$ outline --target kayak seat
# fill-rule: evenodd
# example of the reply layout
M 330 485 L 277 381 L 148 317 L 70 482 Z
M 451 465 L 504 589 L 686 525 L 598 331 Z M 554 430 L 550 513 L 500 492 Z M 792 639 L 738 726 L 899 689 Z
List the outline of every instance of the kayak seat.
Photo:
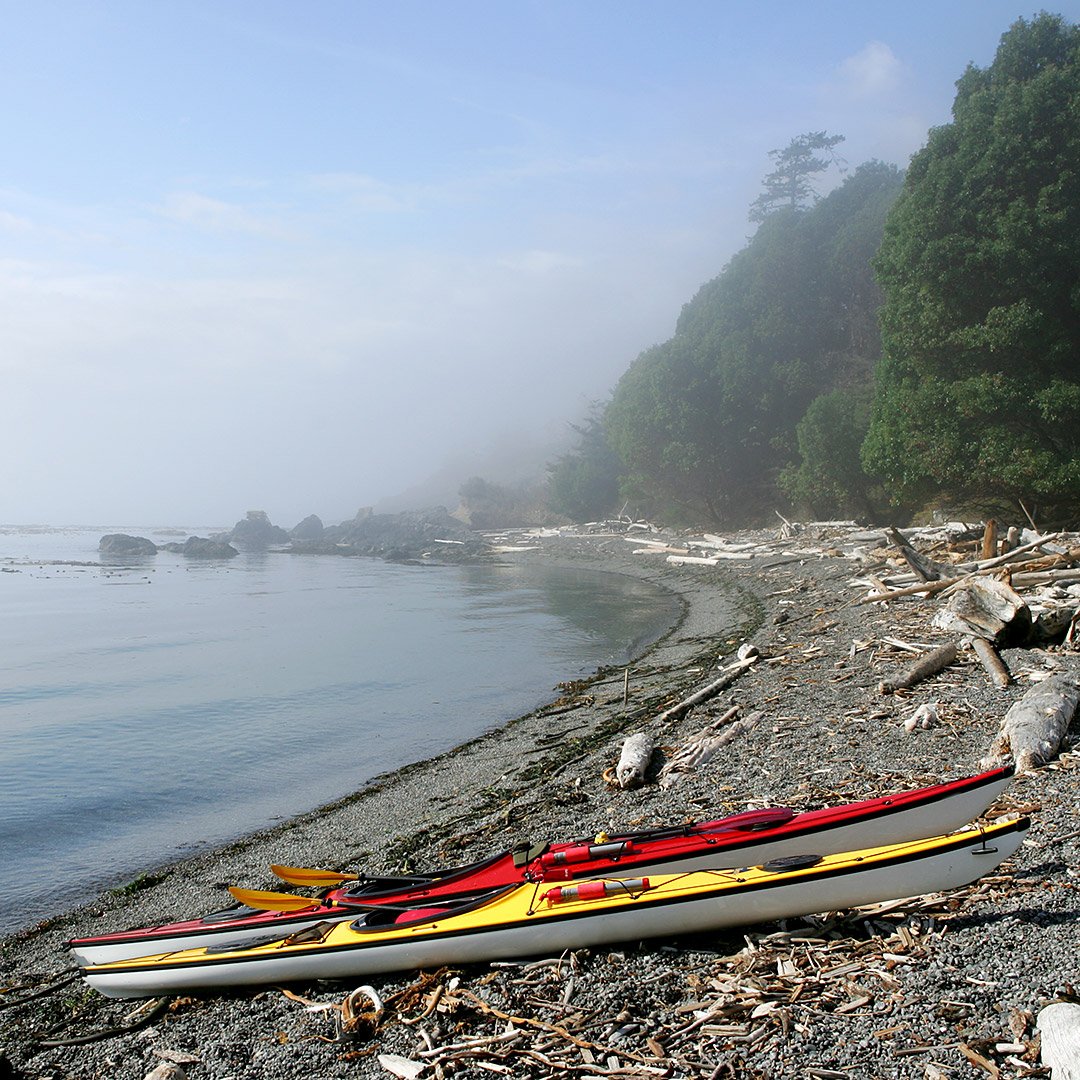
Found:
M 402 875 L 398 876 L 377 876 L 359 878 L 357 884 L 340 895 L 346 899 L 354 897 L 361 898 L 366 895 L 400 891 L 426 885 L 432 884 L 436 879 L 434 875 Z
M 781 873 L 811 867 L 822 861 L 823 856 L 819 854 L 808 854 L 779 857 L 762 864 L 761 869 L 770 873 Z
M 547 843 L 530 843 L 525 841 L 515 845 L 512 851 L 513 865 L 517 868 L 523 868 L 545 853 L 551 845 Z
M 226 909 L 210 913 L 202 917 L 199 921 L 204 924 L 213 924 L 245 919 L 253 915 L 262 914 L 260 910 L 243 905 L 235 905 Z
M 427 908 L 416 908 L 401 912 L 397 916 L 393 921 L 398 925 L 404 923 L 434 918 L 451 913 L 446 907 L 429 907 Z

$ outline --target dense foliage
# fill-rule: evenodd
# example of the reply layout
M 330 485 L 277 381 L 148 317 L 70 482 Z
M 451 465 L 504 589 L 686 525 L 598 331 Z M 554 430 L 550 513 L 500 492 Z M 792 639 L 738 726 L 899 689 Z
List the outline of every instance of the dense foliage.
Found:
M 1039 498 L 1048 512 L 1080 497 L 1080 29 L 1044 13 L 1029 22 L 1020 20 L 1004 35 L 993 63 L 985 70 L 970 66 L 958 83 L 952 122 L 931 132 L 927 146 L 912 159 L 902 195 L 890 215 L 876 266 L 886 300 L 881 315 L 884 357 L 879 369 L 873 418 L 862 456 L 868 467 L 880 473 L 895 501 L 911 506 L 942 493 L 956 500 Z
M 811 208 L 781 208 L 765 217 L 751 242 L 684 307 L 672 339 L 643 353 L 618 382 L 605 416 L 608 438 L 625 464 L 631 489 L 668 513 L 680 506 L 685 514 L 718 522 L 749 518 L 775 505 L 777 476 L 796 457 L 796 427 L 815 398 L 840 386 L 867 382 L 879 352 L 876 313 L 880 298 L 869 263 L 882 235 L 884 218 L 902 183 L 897 169 L 872 162 L 859 168 L 837 189 Z M 822 504 L 830 502 L 829 487 L 815 490 L 809 476 L 804 485 Z
M 1020 500 L 1050 519 L 1080 502 L 1080 28 L 1045 13 L 1008 29 L 989 68 L 969 67 L 957 84 L 952 123 L 934 129 L 904 175 L 880 162 L 862 165 L 825 199 L 818 199 L 812 179 L 833 163 L 840 137 L 812 131 L 772 154 L 775 165 L 749 215 L 760 227 L 745 248 L 683 308 L 673 338 L 642 353 L 621 378 L 601 419 L 592 417 L 578 448 L 551 469 L 551 493 L 563 513 L 580 519 L 616 502 L 615 479 L 636 510 L 690 520 L 745 524 L 786 500 L 816 516 L 880 516 L 887 507 L 909 514 L 937 502 L 975 510 Z
M 578 436 L 577 447 L 558 458 L 548 469 L 548 505 L 554 513 L 578 522 L 603 518 L 616 509 L 619 499 L 619 480 L 623 464 L 607 439 L 599 406 L 594 406 L 584 423 L 572 425 Z

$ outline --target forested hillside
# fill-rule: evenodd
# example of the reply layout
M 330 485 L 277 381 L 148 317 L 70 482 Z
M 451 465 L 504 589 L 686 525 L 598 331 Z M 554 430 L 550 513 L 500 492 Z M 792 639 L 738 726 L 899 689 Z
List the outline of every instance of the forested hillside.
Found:
M 1057 16 L 1043 14 L 1010 27 L 988 69 L 970 67 L 959 80 L 952 122 L 934 130 L 905 173 L 876 161 L 860 165 L 829 195 L 817 200 L 810 182 L 834 157 L 840 137 L 811 132 L 773 154 L 776 164 L 749 216 L 761 224 L 745 248 L 682 309 L 673 338 L 642 353 L 622 376 L 608 401 L 579 430 L 579 447 L 550 466 L 551 508 L 579 519 L 613 511 L 627 499 L 638 512 L 731 525 L 758 520 L 788 506 L 818 516 L 909 516 L 935 503 L 987 509 L 1002 501 L 1034 500 L 1046 514 L 1076 513 L 1080 488 L 1080 31 Z

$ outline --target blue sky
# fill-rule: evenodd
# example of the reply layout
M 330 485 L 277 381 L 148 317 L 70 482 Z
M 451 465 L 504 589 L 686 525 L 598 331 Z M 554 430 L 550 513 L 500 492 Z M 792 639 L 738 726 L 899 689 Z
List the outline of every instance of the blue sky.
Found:
M 641 350 L 670 336 L 680 308 L 749 238 L 748 211 L 775 150 L 806 130 L 844 134 L 841 152 L 851 167 L 874 157 L 903 166 L 933 125 L 947 122 L 957 80 L 968 63 L 986 66 L 1008 26 L 1039 9 L 991 0 L 703 2 L 332 2 L 1 0 L 0 141 L 0 523 L 231 523 L 255 507 L 288 527 L 310 512 L 335 522 L 437 475 L 508 480 L 609 389 Z M 1078 20 L 1080 0 L 1049 9 Z

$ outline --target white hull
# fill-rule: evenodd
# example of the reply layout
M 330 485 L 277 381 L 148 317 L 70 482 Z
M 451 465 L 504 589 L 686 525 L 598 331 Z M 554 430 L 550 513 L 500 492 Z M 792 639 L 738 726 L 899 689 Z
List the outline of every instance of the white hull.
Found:
M 800 830 L 796 828 L 779 837 L 755 839 L 753 833 L 744 834 L 746 842 L 675 861 L 659 862 L 633 868 L 633 875 L 694 872 L 758 865 L 776 858 L 807 853 L 825 855 L 908 842 L 957 830 L 981 815 L 1008 787 L 1012 775 L 913 805 L 900 802 L 895 812 L 884 812 L 845 822 L 838 806 L 836 822 Z M 82 966 L 112 963 L 135 957 L 181 949 L 221 946 L 226 943 L 241 947 L 275 934 L 274 926 L 235 927 L 220 923 L 203 931 L 185 932 L 176 936 L 79 943 L 71 949 L 75 961 Z M 356 916 L 349 911 L 335 917 L 323 911 L 302 922 L 293 918 L 276 934 L 281 935 L 329 920 L 346 921 Z M 620 872 L 616 863 L 605 873 L 616 874 Z
M 496 960 L 653 937 L 698 933 L 951 889 L 978 879 L 1016 851 L 1026 834 L 1026 820 L 986 831 L 970 830 L 953 837 L 833 857 L 812 867 L 773 875 L 744 871 L 657 879 L 649 891 L 597 901 L 578 901 L 550 906 L 540 901 L 546 886 L 515 888 L 513 899 L 499 900 L 469 913 L 387 930 L 336 927 L 321 945 L 279 944 L 251 958 L 242 953 L 174 954 L 111 970 L 90 969 L 84 973 L 88 983 L 107 996 L 134 997 L 217 987 L 317 979 L 347 979 L 393 971 Z

